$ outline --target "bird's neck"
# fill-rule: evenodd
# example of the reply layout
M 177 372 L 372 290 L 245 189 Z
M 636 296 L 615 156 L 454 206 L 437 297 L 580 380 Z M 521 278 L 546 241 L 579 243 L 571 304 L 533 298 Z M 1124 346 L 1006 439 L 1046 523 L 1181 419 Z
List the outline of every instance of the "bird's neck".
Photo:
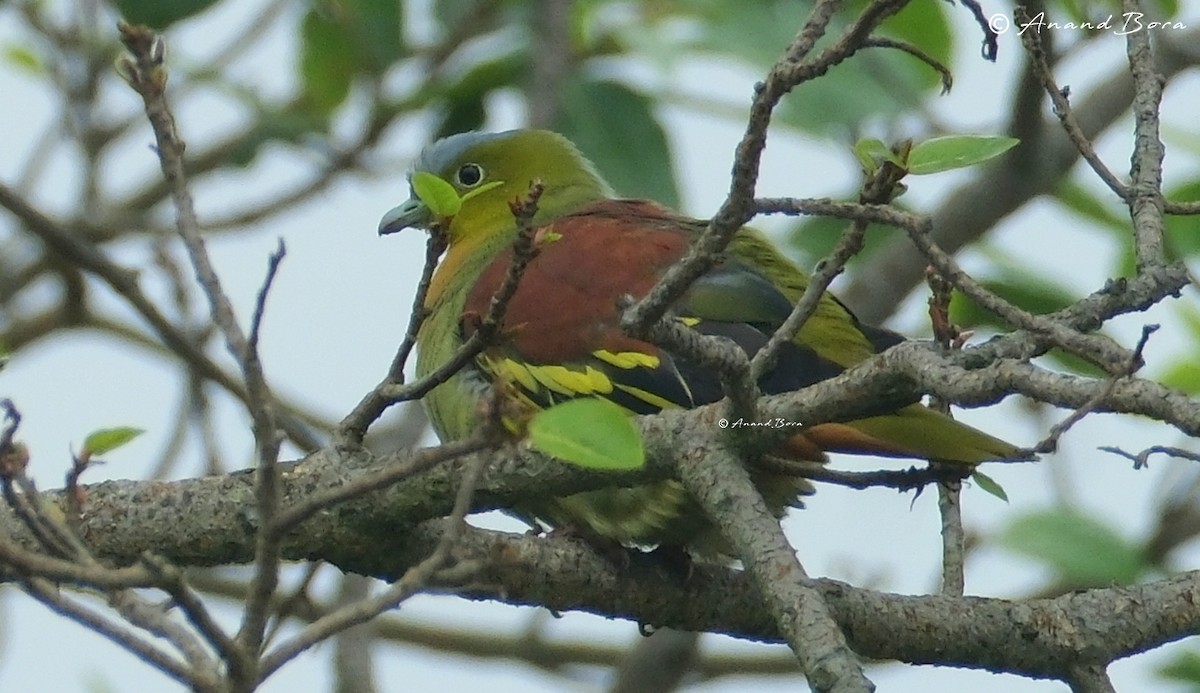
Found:
M 449 247 L 432 278 L 425 302 L 426 308 L 431 309 L 449 292 L 453 295 L 452 287 L 471 286 L 485 268 L 500 252 L 514 244 L 519 233 L 514 218 L 507 212 L 499 216 L 492 214 L 474 217 L 464 208 L 464 214 L 454 220 L 450 233 Z M 589 178 L 579 183 L 560 187 L 543 195 L 539 202 L 539 209 L 533 221 L 534 227 L 541 227 L 590 203 L 606 196 L 608 187 Z
M 465 299 L 465 292 L 448 291 L 451 287 L 469 285 L 474 282 L 489 262 L 504 248 L 512 245 L 516 241 L 517 229 L 510 222 L 511 230 L 501 230 L 491 233 L 475 233 L 458 239 L 451 243 L 433 275 L 425 301 L 426 308 L 431 310 L 446 296 L 462 293 Z

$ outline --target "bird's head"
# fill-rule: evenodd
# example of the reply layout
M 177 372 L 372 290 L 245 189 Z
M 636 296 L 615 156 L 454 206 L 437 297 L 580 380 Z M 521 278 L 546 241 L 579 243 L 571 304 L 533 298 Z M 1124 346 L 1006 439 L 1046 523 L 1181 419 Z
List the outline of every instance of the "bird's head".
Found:
M 525 195 L 535 179 L 542 182 L 544 190 L 539 200 L 535 223 L 542 223 L 572 211 L 585 203 L 611 195 L 609 187 L 591 164 L 570 141 L 557 133 L 541 130 L 514 130 L 500 133 L 469 132 L 446 137 L 426 147 L 416 161 L 409 175 L 411 197 L 407 201 L 386 213 L 380 223 L 379 234 L 384 235 L 414 226 L 443 233 L 451 246 L 468 238 L 516 227 L 508 203 Z

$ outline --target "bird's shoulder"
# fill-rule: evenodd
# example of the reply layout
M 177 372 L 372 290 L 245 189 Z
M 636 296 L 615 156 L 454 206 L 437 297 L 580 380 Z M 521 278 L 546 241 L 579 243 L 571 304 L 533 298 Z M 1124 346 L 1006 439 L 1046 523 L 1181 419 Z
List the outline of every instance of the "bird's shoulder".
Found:
M 546 363 L 607 348 L 615 352 L 658 351 L 650 345 L 623 335 L 619 327 L 618 304 L 624 296 L 644 297 L 665 271 L 685 253 L 691 239 L 684 224 L 689 220 L 656 203 L 638 200 L 600 200 L 553 220 L 535 231 L 536 253 L 525 269 L 504 314 L 505 342 L 531 360 Z M 487 314 L 492 298 L 502 285 L 512 263 L 513 249 L 505 248 L 485 268 L 469 291 L 463 313 L 464 333 L 472 332 L 472 323 Z

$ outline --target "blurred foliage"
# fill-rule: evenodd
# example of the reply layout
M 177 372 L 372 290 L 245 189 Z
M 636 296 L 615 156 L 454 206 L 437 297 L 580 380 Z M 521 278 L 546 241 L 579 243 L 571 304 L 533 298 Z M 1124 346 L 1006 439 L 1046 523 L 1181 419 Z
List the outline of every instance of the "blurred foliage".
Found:
M 555 128 L 570 138 L 580 149 L 610 180 L 619 195 L 633 197 L 651 197 L 676 208 L 679 203 L 678 185 L 672 169 L 669 148 L 665 132 L 654 114 L 652 100 L 645 95 L 617 82 L 605 80 L 571 79 L 564 86 L 561 114 Z
M 312 136 L 328 136 L 357 85 L 382 92 L 377 109 L 395 116 L 423 111 L 437 113 L 432 137 L 486 127 L 488 98 L 504 90 L 525 90 L 540 43 L 531 19 L 539 4 L 533 0 L 443 0 L 433 4 L 433 36 L 416 36 L 407 23 L 409 4 L 386 0 L 314 0 L 299 3 L 296 67 L 300 92 L 283 110 L 266 103 L 254 104 L 260 116 L 230 155 L 235 164 L 247 166 L 264 147 L 274 142 L 297 144 Z M 679 194 L 668 138 L 657 113 L 656 98 L 641 85 L 612 77 L 614 60 L 648 59 L 668 75 L 676 63 L 690 57 L 710 57 L 762 73 L 789 43 L 807 8 L 793 0 L 656 0 L 652 2 L 589 0 L 570 3 L 570 54 L 554 125 L 575 140 L 622 194 L 646 196 L 677 206 Z M 920 110 L 925 99 L 941 87 L 938 74 L 912 57 L 883 50 L 868 50 L 785 101 L 775 120 L 782 125 L 815 134 L 858 131 L 868 122 Z M 885 35 L 911 42 L 936 59 L 947 61 L 954 47 L 946 13 L 953 9 L 942 3 L 915 3 L 885 23 Z M 211 0 L 164 3 L 154 0 L 120 0 L 115 7 L 125 17 L 161 28 L 184 23 L 216 4 Z M 398 98 L 383 88 L 389 73 L 415 66 L 426 70 L 426 84 Z M 10 61 L 36 65 L 35 54 L 10 48 Z
M 165 29 L 171 25 L 187 19 L 204 11 L 216 4 L 217 0 L 173 0 L 166 2 L 151 0 L 113 0 L 115 6 L 123 18 L 132 23 L 144 24 L 159 30 Z
M 1161 372 L 1156 379 L 1167 385 L 1178 388 L 1193 395 L 1200 394 L 1200 365 L 1194 355 L 1200 352 L 1200 312 L 1193 303 L 1179 302 L 1172 307 L 1176 317 L 1185 328 L 1185 334 L 1189 341 L 1188 355 L 1160 367 Z
M 1182 690 L 1194 693 L 1200 693 L 1200 652 L 1192 650 L 1181 652 L 1159 668 L 1158 673 L 1161 678 L 1179 684 L 1184 684 Z
M 1120 536 L 1114 528 L 1099 519 L 1063 507 L 1018 517 L 1001 534 L 999 542 L 1008 549 L 1032 558 L 1050 568 L 1067 589 L 1081 589 L 1132 583 L 1149 575 L 1155 568 L 1148 563 L 1140 547 Z

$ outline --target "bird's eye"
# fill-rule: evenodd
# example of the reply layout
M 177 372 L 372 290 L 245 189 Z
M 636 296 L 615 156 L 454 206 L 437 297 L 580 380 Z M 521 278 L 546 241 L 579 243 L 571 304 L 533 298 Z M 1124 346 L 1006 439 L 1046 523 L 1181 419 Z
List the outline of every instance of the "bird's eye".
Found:
M 470 163 L 466 163 L 461 166 L 455 174 L 455 179 L 458 184 L 466 188 L 472 188 L 479 184 L 484 178 L 484 171 L 478 164 Z

